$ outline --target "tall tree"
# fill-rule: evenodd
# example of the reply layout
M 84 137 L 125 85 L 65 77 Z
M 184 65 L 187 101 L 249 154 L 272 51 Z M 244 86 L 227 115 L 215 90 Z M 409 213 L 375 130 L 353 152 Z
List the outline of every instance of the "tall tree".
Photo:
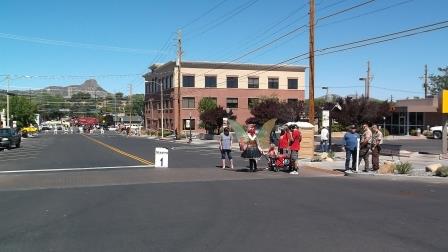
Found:
M 277 123 L 284 123 L 292 121 L 298 121 L 302 115 L 304 110 L 304 105 L 303 101 L 292 102 L 288 103 L 280 100 L 276 97 L 262 97 L 258 103 L 251 109 L 251 114 L 254 116 L 247 119 L 245 123 L 251 123 L 261 125 L 273 118 L 278 118 Z
M 440 91 L 444 89 L 448 89 L 448 66 L 444 67 L 446 68 L 438 68 L 438 71 L 441 73 L 438 75 L 431 74 L 429 78 L 430 80 L 429 86 L 429 90 L 432 95 L 436 95 L 440 93 Z
M 211 110 L 217 108 L 216 100 L 210 97 L 204 97 L 199 101 L 198 110 L 201 114 L 202 113 L 206 111 Z
M 342 109 L 340 110 L 334 109 L 331 113 L 332 116 L 336 121 L 344 126 L 348 126 L 352 124 L 357 125 L 364 123 L 383 123 L 383 117 L 386 117 L 390 115 L 390 105 L 388 101 L 381 102 L 375 101 L 370 100 L 363 97 L 356 99 L 349 97 L 344 98 L 340 98 L 336 101 L 341 105 Z
M 10 113 L 12 116 L 12 120 L 17 121 L 17 127 L 20 128 L 25 127 L 35 122 L 35 114 L 37 113 L 37 109 L 36 105 L 29 100 L 29 98 L 21 96 L 13 96 L 10 100 Z
M 233 115 L 233 111 L 230 110 L 228 114 L 225 109 L 220 106 L 217 107 L 212 109 L 210 109 L 205 111 L 200 114 L 201 126 L 202 127 L 206 129 L 206 130 L 209 134 L 213 134 L 219 129 L 223 126 L 223 118 L 228 118 L 234 120 L 237 118 Z

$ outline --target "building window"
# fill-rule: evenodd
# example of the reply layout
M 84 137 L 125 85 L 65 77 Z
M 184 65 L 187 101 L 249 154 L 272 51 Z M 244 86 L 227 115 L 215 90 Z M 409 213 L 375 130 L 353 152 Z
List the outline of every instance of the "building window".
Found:
M 208 88 L 216 88 L 217 86 L 217 77 L 215 76 L 205 76 L 205 87 Z
M 257 105 L 259 101 L 259 98 L 248 98 L 248 108 L 251 109 Z
M 183 87 L 194 87 L 195 85 L 195 76 L 189 75 L 183 75 Z
M 278 89 L 279 87 L 279 79 L 277 78 L 268 78 L 268 88 L 271 89 Z
M 183 97 L 182 100 L 182 108 L 195 108 L 195 98 L 193 97 Z
M 298 103 L 298 99 L 294 98 L 289 98 L 291 99 L 287 99 L 287 103 L 292 104 L 297 104 Z
M 173 75 L 170 75 L 169 80 L 169 87 L 172 88 L 173 86 Z
M 288 89 L 298 89 L 298 79 L 288 79 Z
M 191 126 L 191 130 L 195 130 L 195 119 L 190 119 L 192 120 L 188 123 L 190 124 L 188 125 L 187 121 L 191 120 L 189 119 L 183 119 L 183 130 L 190 130 L 190 128 Z M 188 127 L 189 125 L 190 127 Z
M 238 108 L 238 98 L 227 98 L 227 108 Z
M 259 78 L 251 77 L 249 77 L 248 80 L 248 88 L 259 88 Z
M 238 88 L 238 77 L 227 77 L 227 88 Z

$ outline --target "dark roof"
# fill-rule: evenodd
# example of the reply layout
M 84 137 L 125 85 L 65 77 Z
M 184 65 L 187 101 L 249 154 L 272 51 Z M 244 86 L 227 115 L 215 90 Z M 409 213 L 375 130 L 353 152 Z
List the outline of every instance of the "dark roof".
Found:
M 297 65 L 288 65 L 266 64 L 241 63 L 218 62 L 196 61 L 186 61 L 182 63 L 182 67 L 187 68 L 195 68 L 218 69 L 227 69 L 246 70 L 275 71 L 303 72 L 305 71 L 306 67 Z M 149 68 L 154 72 L 160 72 L 173 71 L 177 63 L 173 61 L 170 61 L 164 64 L 154 64 Z M 150 72 L 142 76 L 144 77 L 152 73 Z

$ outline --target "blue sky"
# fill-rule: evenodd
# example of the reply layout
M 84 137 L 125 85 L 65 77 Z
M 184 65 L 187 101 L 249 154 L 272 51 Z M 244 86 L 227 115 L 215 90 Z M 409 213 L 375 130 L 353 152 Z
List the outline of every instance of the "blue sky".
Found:
M 1 0 L 0 8 L 0 74 L 39 76 L 50 76 L 46 78 L 22 78 L 13 80 L 11 85 L 19 89 L 39 88 L 55 84 L 61 85 L 80 84 L 90 75 L 96 75 L 99 83 L 110 92 L 127 92 L 128 83 L 133 83 L 136 92 L 144 92 L 143 79 L 139 76 L 147 69 L 148 65 L 156 60 L 162 62 L 175 59 L 175 31 L 182 27 L 184 38 L 184 60 L 230 61 L 307 22 L 308 0 L 237 0 L 155 1 L 131 0 L 89 1 L 85 0 L 71 1 L 47 0 L 35 1 Z M 418 78 L 423 75 L 424 65 L 428 63 L 429 73 L 437 73 L 437 67 L 447 66 L 448 51 L 446 47 L 448 36 L 448 28 L 437 31 L 339 53 L 316 57 L 316 96 L 324 95 L 321 86 L 330 86 L 330 92 L 342 95 L 363 93 L 362 81 L 357 80 L 366 74 L 367 60 L 371 61 L 373 78 L 371 96 L 383 99 L 390 97 L 403 98 L 423 95 L 422 80 Z M 353 41 L 447 20 L 448 1 L 442 0 L 376 0 L 361 7 L 318 21 L 316 29 L 316 49 Z M 308 51 L 308 31 L 303 29 L 267 47 L 239 60 L 243 62 L 273 64 Z M 367 1 L 357 0 L 316 0 L 316 19 Z M 248 6 L 239 12 L 230 12 L 239 6 Z M 307 59 L 295 64 L 308 65 Z M 395 89 L 399 91 L 390 91 L 383 88 Z M 3 81 L 0 88 L 4 88 L 5 81 Z

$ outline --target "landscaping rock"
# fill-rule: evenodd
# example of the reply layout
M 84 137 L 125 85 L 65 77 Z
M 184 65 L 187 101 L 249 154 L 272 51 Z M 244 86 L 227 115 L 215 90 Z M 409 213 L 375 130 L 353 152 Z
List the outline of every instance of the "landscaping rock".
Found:
M 384 163 L 380 165 L 380 167 L 378 171 L 378 173 L 383 174 L 390 174 L 394 173 L 395 167 L 395 163 L 391 161 L 385 161 Z
M 434 164 L 430 164 L 425 167 L 426 171 L 432 172 L 436 172 L 438 169 L 442 167 L 442 164 L 440 163 L 432 163 Z
M 335 161 L 331 158 L 328 157 L 324 159 L 326 160 L 324 161 L 329 162 L 333 162 Z
M 324 152 L 323 153 L 322 152 L 320 156 L 321 158 L 322 159 L 326 159 L 328 157 L 328 153 Z

